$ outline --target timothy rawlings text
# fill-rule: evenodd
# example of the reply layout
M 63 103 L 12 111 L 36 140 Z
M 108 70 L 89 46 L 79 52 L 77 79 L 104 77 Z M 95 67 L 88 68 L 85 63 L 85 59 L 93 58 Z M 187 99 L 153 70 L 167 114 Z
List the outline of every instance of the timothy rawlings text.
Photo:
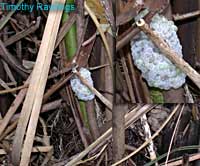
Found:
M 0 3 L 0 10 L 13 11 L 11 10 L 24 11 L 33 12 L 33 10 L 38 10 L 38 11 L 40 10 L 47 11 L 51 9 L 52 10 L 63 10 L 63 8 L 65 12 L 70 12 L 75 10 L 75 4 L 68 4 L 64 5 L 60 3 L 56 3 L 51 5 L 47 4 L 38 3 L 34 4 L 22 3 L 20 5 L 8 3 Z

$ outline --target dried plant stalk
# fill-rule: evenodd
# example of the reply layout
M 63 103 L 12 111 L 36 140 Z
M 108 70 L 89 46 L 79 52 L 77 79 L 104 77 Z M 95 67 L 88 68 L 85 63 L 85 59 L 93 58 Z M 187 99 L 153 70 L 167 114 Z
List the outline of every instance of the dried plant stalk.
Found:
M 37 147 L 33 147 L 32 150 L 33 153 L 39 153 L 37 152 L 44 153 L 51 151 L 53 148 L 53 146 L 35 146 Z M 0 155 L 6 155 L 7 153 L 4 149 L 0 149 Z
M 51 61 L 59 26 L 62 14 L 62 10 L 58 9 L 60 10 L 54 11 L 50 10 L 47 21 L 45 29 L 40 48 L 37 58 L 31 77 L 30 83 L 21 113 L 21 118 L 20 116 L 18 127 L 17 125 L 16 135 L 14 139 L 13 149 L 12 156 L 14 160 L 13 161 L 17 166 L 20 158 L 20 153 L 25 132 L 29 120 L 29 123 L 24 144 L 22 151 L 22 155 L 21 159 L 20 166 L 24 166 L 28 165 L 30 157 L 34 139 L 36 129 L 40 111 L 45 87 L 47 79 Z M 63 8 L 66 0 L 53 0 L 51 5 L 55 5 L 55 3 L 63 4 Z M 30 116 L 30 121 L 29 119 Z

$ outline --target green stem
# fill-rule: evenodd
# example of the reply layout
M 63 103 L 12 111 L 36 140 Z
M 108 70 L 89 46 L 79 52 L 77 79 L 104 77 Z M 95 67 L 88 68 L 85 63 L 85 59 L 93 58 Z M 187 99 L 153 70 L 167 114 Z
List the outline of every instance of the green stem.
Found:
M 74 23 L 67 34 L 66 35 L 64 39 L 66 48 L 67 49 L 66 53 L 67 51 L 67 56 L 68 60 L 71 60 L 75 54 L 77 49 L 77 43 L 76 28 L 76 24 Z M 85 102 L 81 101 L 79 101 L 80 109 L 84 119 L 83 119 L 86 127 L 87 126 L 88 126 L 87 114 L 86 109 Z M 65 23 L 69 18 L 69 16 L 67 12 L 64 12 L 62 18 L 62 23 Z M 66 3 L 69 4 L 73 4 L 74 2 L 74 0 L 67 0 Z
M 76 32 L 76 26 L 77 25 L 73 24 L 70 29 L 68 33 L 66 35 L 64 39 L 67 51 L 67 57 L 70 61 L 72 59 L 76 52 L 77 47 Z M 67 21 L 69 17 L 69 16 L 65 11 L 62 18 L 62 21 L 63 23 Z M 66 1 L 69 3 L 68 1 L 72 1 L 70 0 Z

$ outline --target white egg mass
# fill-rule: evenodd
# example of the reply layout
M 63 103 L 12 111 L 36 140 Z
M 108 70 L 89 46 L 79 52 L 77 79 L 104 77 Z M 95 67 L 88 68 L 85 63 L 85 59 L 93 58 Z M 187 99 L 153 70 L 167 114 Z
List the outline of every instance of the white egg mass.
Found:
M 88 89 L 88 87 L 83 84 L 82 83 L 80 79 L 75 76 L 70 80 L 70 83 L 73 91 L 78 98 L 79 99 L 84 101 L 88 101 L 94 99 L 95 95 Z M 93 87 L 93 80 L 92 80 L 90 71 L 85 68 L 80 68 L 80 74 L 89 84 L 90 85 Z
M 176 88 L 175 89 L 180 87 L 185 83 L 185 79 L 186 75 L 179 69 L 167 58 L 165 56 L 153 43 L 147 36 L 147 35 L 142 32 L 141 32 L 131 41 L 131 45 L 132 57 L 134 62 L 138 69 L 140 69 L 142 73 L 143 79 L 144 77 L 147 81 L 148 85 L 152 87 L 156 87 L 162 89 L 168 90 L 172 88 Z M 182 47 L 179 40 L 176 31 L 177 33 L 177 27 L 175 26 L 173 21 L 171 21 L 167 20 L 164 16 L 156 14 L 152 19 L 151 23 L 150 24 L 150 28 L 154 31 L 162 38 L 166 41 L 170 48 L 174 50 L 181 58 L 182 56 Z

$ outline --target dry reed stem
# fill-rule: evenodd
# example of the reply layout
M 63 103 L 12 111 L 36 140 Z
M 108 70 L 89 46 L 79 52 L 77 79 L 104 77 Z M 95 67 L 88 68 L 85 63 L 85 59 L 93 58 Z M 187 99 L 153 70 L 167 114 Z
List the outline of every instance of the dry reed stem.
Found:
M 62 14 L 62 10 L 52 11 L 50 9 L 42 40 L 40 48 L 34 68 L 31 76 L 30 83 L 24 103 L 22 108 L 21 115 L 17 128 L 16 135 L 14 139 L 13 150 L 12 155 L 14 164 L 19 165 L 20 155 L 23 140 L 25 133 L 26 127 L 28 126 L 23 148 L 22 151 L 20 166 L 28 166 L 29 162 L 35 134 L 40 111 L 41 108 L 44 91 L 46 84 L 47 79 L 51 61 L 59 26 Z M 56 3 L 63 4 L 64 9 L 65 0 L 53 0 L 52 5 Z M 30 116 L 30 121 L 29 119 Z
M 0 95 L 7 94 L 8 93 L 12 93 L 22 89 L 28 88 L 28 84 L 24 84 L 24 85 L 18 87 L 6 89 L 7 90 L 0 90 Z
M 51 151 L 53 148 L 53 146 L 35 146 L 37 147 L 33 147 L 32 150 L 33 153 L 37 153 L 40 152 L 41 153 L 45 153 Z M 5 150 L 4 149 L 0 149 L 0 155 L 6 155 L 7 154 Z

